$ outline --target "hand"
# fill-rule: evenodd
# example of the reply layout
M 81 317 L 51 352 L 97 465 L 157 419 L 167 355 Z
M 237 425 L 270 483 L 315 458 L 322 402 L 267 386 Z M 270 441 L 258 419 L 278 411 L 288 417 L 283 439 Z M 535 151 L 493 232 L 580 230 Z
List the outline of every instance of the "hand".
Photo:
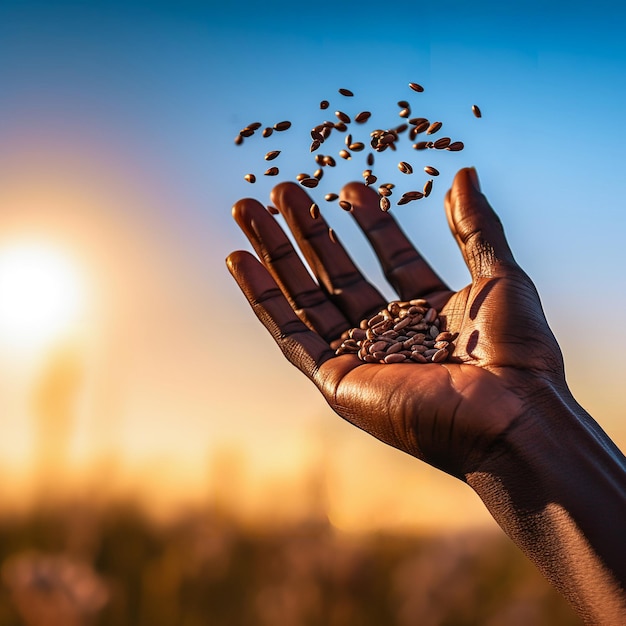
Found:
M 284 217 L 318 283 L 313 280 L 281 228 L 264 207 L 253 199 L 240 200 L 232 213 L 264 264 L 245 251 L 232 253 L 226 262 L 260 320 L 269 330 L 287 358 L 316 384 L 332 408 L 342 417 L 385 442 L 460 478 L 481 465 L 497 437 L 525 414 L 546 388 L 566 390 L 561 353 L 547 324 L 534 285 L 513 259 L 499 220 L 480 191 L 475 169 L 463 169 L 457 174 L 445 202 L 449 225 L 471 274 L 471 284 L 454 293 L 410 244 L 390 213 L 380 211 L 377 192 L 356 182 L 345 186 L 341 198 L 351 202 L 353 216 L 373 246 L 387 278 L 401 300 L 424 297 L 439 310 L 446 329 L 458 334 L 452 359 L 442 364 L 365 364 L 355 355 L 334 356 L 341 333 L 386 306 L 384 298 L 360 273 L 340 243 L 331 241 L 324 218 L 312 219 L 309 212 L 312 199 L 295 183 L 282 183 L 273 190 L 272 201 Z

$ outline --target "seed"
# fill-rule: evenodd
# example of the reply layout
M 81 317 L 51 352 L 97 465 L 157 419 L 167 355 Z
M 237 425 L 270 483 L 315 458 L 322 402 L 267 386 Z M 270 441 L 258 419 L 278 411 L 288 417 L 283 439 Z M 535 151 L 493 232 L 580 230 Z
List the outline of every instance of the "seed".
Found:
M 328 232 L 330 240 L 334 243 L 337 243 L 337 239 L 334 230 L 331 228 L 329 228 Z
M 344 159 L 349 160 L 351 159 L 351 154 L 346 150 L 343 150 L 339 151 L 339 156 Z
M 374 165 L 374 154 L 370 152 L 371 153 L 368 153 L 366 161 L 368 166 L 370 166 L 370 167 Z
M 269 167 L 264 173 L 264 175 L 269 176 L 276 176 L 279 172 L 279 168 L 275 167 Z
M 402 195 L 401 200 L 406 200 L 405 204 L 411 201 L 418 200 L 424 197 L 424 193 L 417 191 L 409 191 L 411 192 L 407 192 Z
M 431 358 L 432 362 L 437 363 L 439 363 L 445 361 L 448 357 L 448 351 L 445 349 L 439 349 L 438 351 L 433 354 Z
M 428 180 L 424 185 L 423 189 L 424 197 L 428 197 L 430 194 L 432 190 L 433 180 Z
M 255 183 L 256 181 L 256 176 L 253 174 L 246 174 L 244 177 L 244 179 L 250 183 Z
M 365 178 L 365 182 L 366 186 L 369 186 L 373 184 L 377 181 L 377 177 L 374 175 L 370 175 Z
M 399 115 L 399 116 L 403 118 L 407 118 L 410 116 L 411 112 L 409 108 L 404 108 L 400 110 Z
M 310 214 L 313 219 L 317 219 L 318 218 L 320 213 L 318 205 L 316 203 L 312 203 L 310 209 Z
M 244 138 L 241 134 L 238 134 L 235 138 L 234 142 L 235 142 L 236 145 L 240 145 L 243 144 Z
M 398 134 L 399 134 L 406 131 L 408 128 L 408 124 L 401 124 L 393 129 L 394 132 Z
M 311 129 L 310 135 L 312 139 L 313 140 L 317 140 L 321 142 L 325 141 L 324 140 L 324 138 L 321 132 L 321 128 L 316 128 Z
M 324 161 L 326 165 L 330 167 L 334 167 L 336 166 L 336 162 L 334 158 L 333 157 L 329 155 L 325 155 L 324 157 Z
M 340 121 L 334 124 L 333 127 L 340 132 L 345 132 L 347 129 L 346 123 Z
M 389 354 L 384 357 L 384 362 L 388 364 L 397 363 L 401 363 L 407 360 L 407 356 L 400 354 L 395 353 L 397 354 Z
M 410 202 L 410 199 L 404 196 L 403 196 L 397 201 L 397 205 L 399 206 L 407 204 Z
M 322 180 L 320 179 L 322 178 L 324 173 L 323 170 L 318 168 L 314 173 L 313 176 L 315 178 L 318 180 Z
M 423 364 L 428 363 L 428 361 L 423 355 L 416 351 L 412 351 L 410 359 L 418 363 L 422 363 Z
M 349 149 L 353 151 L 358 152 L 362 151 L 365 147 L 365 145 L 361 142 L 354 142 L 349 145 Z
M 323 167 L 324 166 L 326 165 L 324 158 L 324 155 L 318 153 L 318 154 L 315 155 L 314 159 L 316 163 L 317 164 Z
M 354 93 L 347 89 L 341 88 L 338 90 L 341 95 L 345 96 L 350 97 L 354 96 Z
M 292 126 L 290 121 L 283 121 L 278 123 L 274 124 L 274 130 L 279 131 L 283 131 L 288 129 Z
M 338 199 L 338 195 L 335 193 L 329 193 L 325 195 L 325 200 L 328 201 L 333 201 Z
M 459 151 L 463 150 L 464 146 L 463 142 L 459 141 L 450 144 L 447 148 L 447 150 L 452 151 Z
M 258 130 L 262 125 L 260 122 L 255 122 L 248 125 L 247 128 L 251 129 L 254 131 Z
M 482 116 L 482 114 L 480 108 L 476 105 L 472 105 L 472 111 L 475 117 L 477 118 L 481 118 Z
M 239 134 L 243 137 L 249 137 L 253 135 L 254 134 L 254 130 L 247 128 L 245 128 L 241 130 Z
M 273 134 L 273 128 L 271 127 L 267 127 L 263 130 L 262 135 L 265 139 Z
M 355 122 L 361 124 L 367 122 L 371 115 L 372 114 L 368 111 L 364 111 L 357 114 L 354 119 Z
M 279 210 L 275 207 L 271 205 L 268 205 L 267 208 L 268 212 L 273 215 L 277 215 L 279 214 Z
M 306 173 L 298 173 L 300 174 L 296 175 L 296 180 L 301 181 L 307 178 L 310 178 L 310 175 Z
M 398 101 L 397 104 L 400 108 L 407 108 L 410 106 L 409 102 L 405 100 L 400 100 L 402 101 Z
M 395 184 L 391 183 L 384 183 L 383 186 L 391 190 L 395 188 Z
M 352 205 L 351 203 L 347 201 L 342 200 L 340 201 L 339 202 L 339 206 L 346 211 L 351 211 L 352 209 Z
M 450 144 L 452 140 L 448 137 L 444 137 L 435 141 L 433 145 L 435 149 L 443 149 L 447 148 Z
M 424 88 L 419 84 L 410 82 L 408 86 L 414 91 L 417 92 L 423 92 L 424 90 Z
M 425 133 L 429 135 L 435 133 L 439 130 L 440 130 L 442 126 L 442 122 L 433 122 L 428 128 Z
M 381 210 L 387 212 L 390 208 L 391 204 L 388 198 L 384 196 L 383 195 L 380 199 L 379 205 Z
M 352 136 L 349 132 L 344 139 L 344 142 L 347 148 L 352 142 Z
M 311 144 L 310 147 L 310 152 L 313 152 L 317 150 L 321 145 L 321 141 L 317 139 L 314 139 Z
M 392 195 L 392 190 L 387 187 L 383 185 L 379 186 L 378 191 L 379 195 L 386 197 Z
M 413 144 L 413 148 L 417 150 L 425 150 L 427 147 L 427 142 L 423 141 Z
M 412 174 L 413 170 L 412 166 L 408 163 L 404 161 L 402 161 L 398 163 L 398 168 L 402 173 L 407 174 Z
M 418 133 L 415 127 L 412 127 L 409 132 L 409 137 L 411 141 L 415 140 L 416 137 Z
M 308 188 L 315 188 L 319 184 L 319 180 L 315 178 L 306 178 L 302 180 L 301 179 L 300 184 Z
M 279 150 L 275 150 L 267 153 L 264 157 L 266 161 L 269 161 L 273 160 L 278 157 L 281 151 Z
M 329 106 L 329 102 L 326 100 L 322 100 L 320 103 L 320 109 L 322 109 L 323 110 L 328 108 Z
M 435 168 L 431 166 L 425 166 L 424 169 L 425 173 L 426 173 L 432 176 L 437 176 L 439 175 L 439 171 Z
M 414 128 L 416 133 L 421 133 L 428 130 L 430 128 L 430 124 L 428 120 L 423 120 L 425 121 L 420 122 L 417 124 L 415 124 Z
M 339 120 L 345 124 L 347 124 L 351 121 L 349 116 L 343 112 L 341 111 L 336 111 L 335 114 Z
M 362 175 L 365 179 L 366 178 L 372 174 L 372 170 L 370 169 L 365 169 L 364 171 L 363 169 Z

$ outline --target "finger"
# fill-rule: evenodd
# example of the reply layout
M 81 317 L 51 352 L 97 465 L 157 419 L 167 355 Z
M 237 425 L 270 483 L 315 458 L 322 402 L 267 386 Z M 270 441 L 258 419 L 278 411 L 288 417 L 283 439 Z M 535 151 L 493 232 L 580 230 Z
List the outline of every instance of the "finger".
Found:
M 340 196 L 351 203 L 353 207 L 352 214 L 374 249 L 386 277 L 389 282 L 403 300 L 425 296 L 437 292 L 450 290 L 414 247 L 400 228 L 392 215 L 380 209 L 380 197 L 374 190 L 360 183 L 355 182 L 344 186 Z
M 473 279 L 494 276 L 504 263 L 509 266 L 515 262 L 505 236 L 501 222 L 481 191 L 475 168 L 463 168 L 457 174 L 445 200 L 446 212 L 450 228 L 458 243 Z
M 360 321 L 385 307 L 386 301 L 377 289 L 367 282 L 339 241 L 333 241 L 329 236 L 329 227 L 323 218 L 312 219 L 309 213 L 312 201 L 303 189 L 294 183 L 284 182 L 275 187 L 272 193 L 272 201 L 284 217 L 298 245 L 322 288 L 350 321 L 352 326 L 356 326 Z
M 250 241 L 258 255 L 265 265 L 296 313 L 309 327 L 317 332 L 328 342 L 338 339 L 343 331 L 350 327 L 350 323 L 337 307 L 331 302 L 310 275 L 288 238 L 276 221 L 258 201 L 251 199 L 244 199 L 236 203 L 233 208 L 233 216 Z
M 231 253 L 226 260 L 228 268 L 246 297 L 256 315 L 270 333 L 287 359 L 311 379 L 315 379 L 319 367 L 326 361 L 334 356 L 333 350 L 318 334 L 308 328 L 297 316 L 266 268 L 250 253 L 243 251 Z

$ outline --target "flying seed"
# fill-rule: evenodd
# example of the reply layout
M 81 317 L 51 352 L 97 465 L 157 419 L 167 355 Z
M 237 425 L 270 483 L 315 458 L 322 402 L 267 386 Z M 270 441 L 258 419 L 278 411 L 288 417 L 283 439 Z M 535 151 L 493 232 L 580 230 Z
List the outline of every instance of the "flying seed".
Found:
M 247 128 L 245 128 L 241 130 L 239 134 L 243 137 L 249 137 L 253 135 L 254 134 L 254 130 Z
M 321 146 L 321 142 L 317 139 L 314 139 L 311 144 L 310 147 L 310 152 L 313 152 L 317 150 Z
M 350 90 L 342 88 L 341 88 L 338 90 L 341 95 L 345 96 L 350 97 L 354 96 L 354 93 Z
M 278 123 L 274 124 L 274 130 L 279 131 L 284 131 L 290 128 L 291 126 L 291 122 L 289 121 L 283 121 Z
M 313 219 L 317 219 L 318 218 L 320 213 L 318 205 L 315 203 L 313 203 L 310 208 L 310 214 Z
M 412 166 L 408 163 L 404 161 L 402 161 L 398 163 L 398 168 L 402 173 L 407 174 L 412 174 L 413 170 Z
M 315 178 L 305 178 L 300 181 L 300 184 L 308 188 L 315 188 L 319 184 L 319 180 Z
M 324 173 L 322 169 L 318 168 L 314 173 L 313 176 L 315 179 L 320 180 L 323 176 Z
M 477 118 L 481 118 L 482 116 L 482 114 L 480 108 L 476 105 L 472 105 L 472 111 L 475 117 Z
M 404 108 L 400 110 L 399 115 L 400 117 L 405 118 L 409 118 L 411 112 L 409 108 Z
M 347 130 L 347 126 L 345 122 L 339 121 L 340 122 L 336 122 L 333 126 L 336 130 L 340 132 L 344 132 Z
M 387 212 L 389 209 L 391 204 L 389 200 L 386 196 L 384 196 L 380 198 L 380 200 L 379 205 L 381 210 Z
M 344 159 L 349 160 L 351 159 L 351 154 L 346 150 L 343 150 L 339 151 L 339 156 Z
M 336 111 L 335 114 L 338 119 L 345 124 L 347 124 L 351 121 L 349 116 L 345 113 L 341 111 Z
M 256 181 L 256 176 L 253 174 L 246 174 L 244 177 L 244 179 L 250 183 L 255 183 Z
M 348 145 L 349 149 L 356 152 L 361 151 L 365 148 L 365 145 L 361 142 L 355 142 Z
M 336 162 L 334 158 L 333 157 L 329 155 L 325 155 L 324 157 L 324 161 L 326 165 L 330 167 L 334 167 L 336 166 Z
M 410 106 L 409 102 L 405 100 L 400 100 L 402 101 L 398 101 L 397 104 L 400 108 L 407 108 Z
M 271 127 L 267 127 L 263 130 L 262 135 L 265 139 L 273 134 L 273 128 Z
M 354 119 L 355 122 L 361 124 L 367 122 L 371 115 L 372 114 L 368 111 L 364 111 L 357 114 Z
M 430 128 L 430 124 L 428 120 L 424 120 L 414 125 L 414 128 L 416 133 L 421 133 L 428 130 Z
M 279 172 L 279 168 L 277 167 L 269 167 L 264 173 L 264 175 L 269 176 L 276 176 Z
M 378 191 L 379 195 L 386 197 L 392 195 L 392 190 L 387 187 L 383 185 L 379 186 Z
M 330 202 L 338 199 L 338 195 L 335 193 L 329 193 L 325 195 L 325 200 Z
M 433 180 L 431 179 L 425 183 L 423 189 L 424 197 L 428 197 L 431 193 L 433 184 Z
M 266 161 L 269 161 L 273 160 L 278 157 L 281 151 L 279 150 L 275 150 L 267 153 L 264 157 Z
M 306 173 L 298 173 L 300 174 L 296 175 L 296 180 L 301 181 L 307 178 L 310 178 L 310 175 Z
M 439 175 L 439 171 L 435 168 L 431 166 L 425 166 L 424 169 L 424 171 L 428 174 L 432 176 L 437 176 Z
M 235 138 L 234 142 L 235 142 L 236 145 L 240 145 L 243 144 L 244 138 L 241 134 L 238 134 Z
M 427 147 L 427 142 L 423 141 L 413 144 L 413 148 L 416 150 L 425 150 Z
M 435 149 L 443 149 L 447 148 L 450 144 L 452 140 L 448 137 L 443 137 L 435 141 L 433 145 Z
M 463 142 L 459 141 L 458 141 L 451 143 L 446 149 L 449 151 L 459 151 L 463 150 L 464 146 Z
M 408 85 L 413 91 L 418 92 L 422 92 L 425 90 L 424 89 L 420 84 L 414 83 L 409 83 Z
M 439 130 L 440 130 L 442 126 L 442 122 L 433 122 L 428 128 L 425 133 L 429 135 L 435 133 Z
M 373 153 L 369 152 L 367 156 L 367 165 L 372 166 L 374 165 L 374 157 Z
M 339 201 L 339 206 L 346 211 L 351 211 L 352 209 L 352 204 L 349 202 L 344 200 L 340 200 L 342 201 Z
M 268 212 L 273 215 L 277 215 L 279 214 L 279 210 L 275 207 L 271 205 L 268 205 L 267 208 Z
M 320 103 L 320 109 L 322 109 L 323 110 L 328 108 L 329 106 L 329 102 L 326 100 L 322 100 Z

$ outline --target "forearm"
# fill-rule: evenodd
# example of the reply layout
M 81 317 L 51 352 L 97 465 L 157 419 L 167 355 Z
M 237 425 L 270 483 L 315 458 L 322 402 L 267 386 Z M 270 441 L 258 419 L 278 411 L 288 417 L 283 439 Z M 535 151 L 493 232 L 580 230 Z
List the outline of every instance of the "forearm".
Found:
M 494 446 L 486 461 L 466 474 L 467 481 L 478 494 L 499 524 L 560 592 L 569 599 L 585 622 L 596 626 L 626 624 L 626 460 L 598 425 L 569 399 L 562 401 L 553 397 L 543 402 L 539 410 L 516 421 Z

